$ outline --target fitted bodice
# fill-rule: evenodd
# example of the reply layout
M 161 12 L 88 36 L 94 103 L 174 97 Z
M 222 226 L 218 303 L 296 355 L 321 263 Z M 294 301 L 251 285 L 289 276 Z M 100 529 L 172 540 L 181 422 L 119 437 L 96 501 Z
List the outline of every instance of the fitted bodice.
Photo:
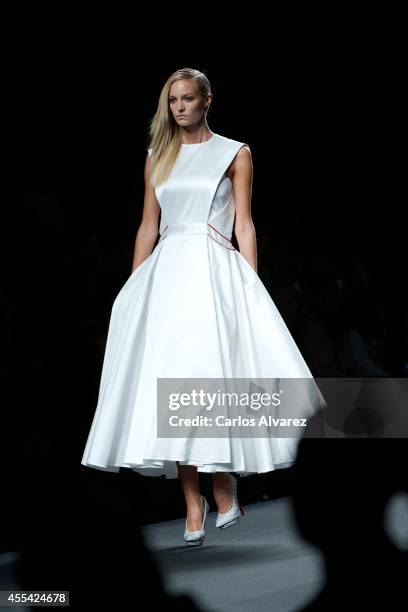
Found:
M 214 133 L 210 139 L 202 143 L 192 144 L 182 144 L 177 159 L 167 180 L 157 187 L 155 191 L 161 209 L 160 236 L 164 233 L 167 227 L 195 225 L 197 227 L 208 223 L 225 236 L 230 239 L 232 234 L 235 212 L 235 200 L 231 180 L 225 175 L 238 150 L 246 144 Z

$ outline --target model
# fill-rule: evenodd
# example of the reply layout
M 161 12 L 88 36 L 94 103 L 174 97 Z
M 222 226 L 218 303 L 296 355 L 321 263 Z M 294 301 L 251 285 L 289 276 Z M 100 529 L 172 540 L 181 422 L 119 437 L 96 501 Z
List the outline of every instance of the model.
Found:
M 97 406 L 81 463 L 93 468 L 117 472 L 126 467 L 146 476 L 179 477 L 187 505 L 187 515 L 184 537 L 187 544 L 199 545 L 204 541 L 208 502 L 199 492 L 198 472 L 211 473 L 215 500 L 218 506 L 217 525 L 221 529 L 236 524 L 242 512 L 237 499 L 237 482 L 230 472 L 242 475 L 266 472 L 294 464 L 298 439 L 294 437 L 242 436 L 228 434 L 200 437 L 191 429 L 191 435 L 168 436 L 158 435 L 157 379 L 208 380 L 238 378 L 313 378 L 311 373 L 273 301 L 257 274 L 256 235 L 251 215 L 252 167 L 251 151 L 246 143 L 212 132 L 207 123 L 207 114 L 213 99 L 208 77 L 197 69 L 180 69 L 168 78 L 161 92 L 157 110 L 150 124 L 150 140 L 144 169 L 145 187 L 143 216 L 136 235 L 132 272 L 113 302 L 106 345 Z M 231 239 L 234 230 L 239 249 L 235 248 Z

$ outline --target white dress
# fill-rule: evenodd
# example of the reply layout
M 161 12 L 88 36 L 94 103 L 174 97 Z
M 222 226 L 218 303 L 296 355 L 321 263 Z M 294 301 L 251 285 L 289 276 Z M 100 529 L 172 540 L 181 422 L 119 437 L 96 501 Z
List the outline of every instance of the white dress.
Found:
M 150 255 L 133 271 L 115 298 L 112 308 L 96 409 L 81 463 L 92 468 L 116 472 L 123 466 L 147 476 L 179 477 L 176 462 L 196 466 L 199 472 L 231 471 L 243 475 L 265 472 L 292 465 L 296 458 L 298 438 L 267 437 L 167 438 L 157 437 L 157 378 L 301 378 L 312 379 L 311 373 L 267 290 L 252 267 L 231 242 L 235 213 L 235 204 L 232 184 L 225 172 L 244 143 L 214 133 L 208 141 L 195 144 L 183 144 L 169 178 L 155 189 L 161 210 L 160 239 Z M 320 406 L 309 398 L 300 406 L 302 414 L 311 414 Z

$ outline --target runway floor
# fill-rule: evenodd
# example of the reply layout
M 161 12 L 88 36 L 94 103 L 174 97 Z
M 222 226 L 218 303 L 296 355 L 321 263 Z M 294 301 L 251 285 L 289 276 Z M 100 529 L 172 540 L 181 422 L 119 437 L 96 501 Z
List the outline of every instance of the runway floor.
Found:
M 203 610 L 222 612 L 259 612 L 275 610 L 282 612 L 293 612 L 313 598 L 323 585 L 322 568 L 322 556 L 318 550 L 304 542 L 297 530 L 292 511 L 291 498 L 285 497 L 246 506 L 238 524 L 224 530 L 215 527 L 216 512 L 208 513 L 206 524 L 206 538 L 204 544 L 198 547 L 186 547 L 183 538 L 185 518 L 143 526 L 142 531 L 147 545 L 161 570 L 165 585 L 169 593 L 188 593 Z

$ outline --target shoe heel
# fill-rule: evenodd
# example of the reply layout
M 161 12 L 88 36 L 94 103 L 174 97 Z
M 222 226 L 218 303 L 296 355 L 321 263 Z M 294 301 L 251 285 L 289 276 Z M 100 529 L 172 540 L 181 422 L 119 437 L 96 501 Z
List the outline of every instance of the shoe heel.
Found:
M 233 496 L 233 502 L 230 510 L 225 513 L 218 513 L 216 521 L 216 527 L 223 529 L 228 528 L 239 522 L 240 516 L 245 514 L 244 510 L 242 506 L 239 502 L 237 496 L 237 480 L 231 475 L 231 480 Z

